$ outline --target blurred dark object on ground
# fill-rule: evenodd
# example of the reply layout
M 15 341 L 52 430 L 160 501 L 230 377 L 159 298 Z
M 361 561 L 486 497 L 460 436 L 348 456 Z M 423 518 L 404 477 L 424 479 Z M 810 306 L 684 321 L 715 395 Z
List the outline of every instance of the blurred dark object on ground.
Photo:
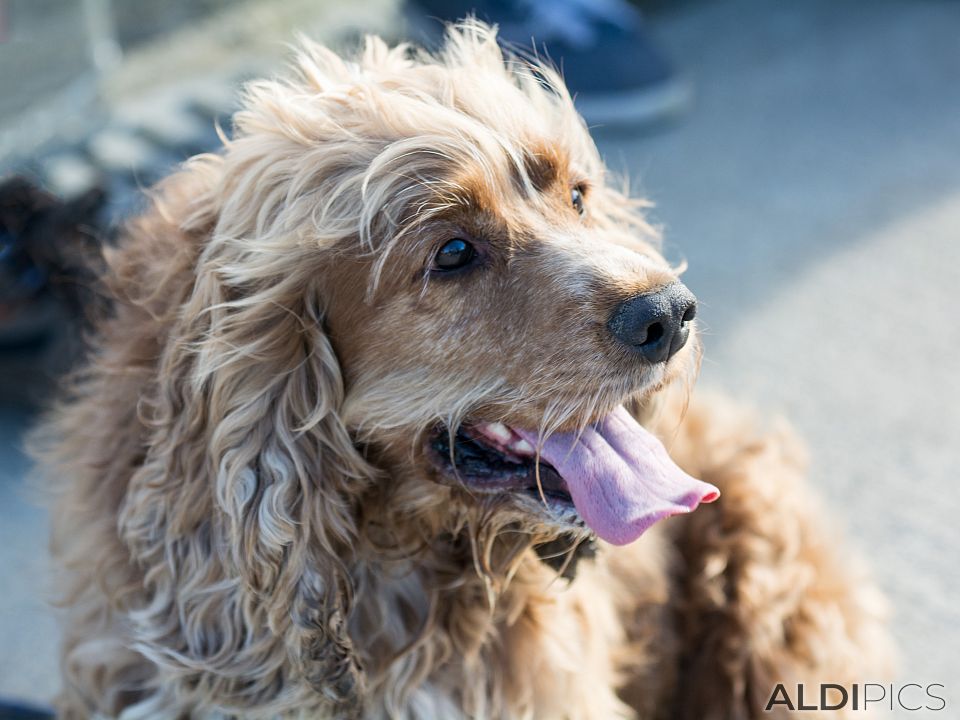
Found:
M 68 368 L 80 353 L 82 332 L 92 317 L 105 310 L 103 296 L 97 290 L 97 275 L 101 256 L 100 249 L 105 239 L 102 217 L 107 195 L 101 187 L 95 187 L 70 200 L 61 200 L 22 176 L 0 180 L 0 400 L 31 403 L 44 397 L 55 377 Z
M 55 717 L 52 711 L 45 710 L 32 706 L 11 704 L 0 701 L 0 720 L 51 720 Z
M 408 0 L 405 9 L 412 39 L 439 47 L 443 23 L 455 22 L 470 15 L 497 25 L 499 41 L 521 52 L 546 58 L 559 69 L 580 113 L 591 126 L 608 126 L 631 130 L 646 129 L 675 119 L 690 105 L 692 94 L 690 82 L 677 72 L 659 45 L 644 14 L 625 0 Z
M 102 240 L 101 213 L 106 201 L 106 194 L 102 188 L 95 187 L 68 201 L 62 201 L 25 178 L 16 176 L 0 183 L 0 323 L 11 311 L 16 313 L 18 305 L 32 301 L 39 295 L 48 292 L 58 299 L 73 317 L 81 317 L 97 298 L 93 288 Z

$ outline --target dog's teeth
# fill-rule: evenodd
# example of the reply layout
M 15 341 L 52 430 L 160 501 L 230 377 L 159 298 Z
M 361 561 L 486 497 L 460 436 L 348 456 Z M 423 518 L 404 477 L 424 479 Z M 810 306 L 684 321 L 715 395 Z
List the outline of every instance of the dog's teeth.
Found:
M 500 441 L 500 442 L 507 443 L 512 439 L 513 435 L 510 429 L 502 423 L 492 423 L 483 426 L 483 432 Z
M 511 450 L 519 454 L 531 455 L 535 454 L 535 449 L 529 442 L 524 439 L 520 439 L 513 443 L 510 447 Z

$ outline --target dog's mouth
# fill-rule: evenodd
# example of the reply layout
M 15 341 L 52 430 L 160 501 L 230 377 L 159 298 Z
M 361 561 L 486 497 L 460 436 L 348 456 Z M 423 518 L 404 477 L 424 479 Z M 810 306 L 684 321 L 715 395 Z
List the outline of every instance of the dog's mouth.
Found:
M 454 435 L 452 453 L 450 443 L 450 432 L 443 426 L 436 428 L 429 441 L 432 460 L 446 476 L 455 478 L 469 487 L 472 492 L 499 494 L 505 492 L 514 492 L 544 502 L 555 512 L 565 513 L 574 510 L 574 504 L 567 485 L 556 469 L 542 458 L 538 459 L 535 447 L 515 431 L 502 423 L 482 422 L 459 427 Z
M 629 544 L 658 521 L 672 515 L 690 512 L 702 502 L 711 502 L 719 496 L 717 488 L 690 477 L 673 462 L 662 444 L 621 406 L 579 432 L 555 432 L 545 439 L 537 432 L 500 423 L 478 422 L 463 424 L 453 435 L 453 448 L 449 430 L 441 425 L 428 438 L 428 454 L 447 482 L 461 484 L 474 493 L 496 494 L 511 493 L 538 500 L 553 517 L 578 518 L 601 538 L 615 544 Z

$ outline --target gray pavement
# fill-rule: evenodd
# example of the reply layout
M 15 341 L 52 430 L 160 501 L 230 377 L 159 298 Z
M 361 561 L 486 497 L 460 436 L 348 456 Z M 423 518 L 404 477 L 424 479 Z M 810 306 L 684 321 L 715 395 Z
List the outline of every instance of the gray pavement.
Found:
M 19 451 L 19 437 L 29 415 L 21 408 L 0 407 L 0 650 L 0 698 L 14 697 L 44 701 L 49 699 L 56 687 L 56 626 L 53 615 L 45 600 L 48 596 L 49 577 L 46 559 L 48 526 L 46 516 L 36 501 L 37 497 L 24 481 L 28 470 L 28 462 Z
M 960 4 L 950 1 L 845 3 L 824 0 L 784 3 L 744 0 L 691 4 L 657 18 L 657 32 L 695 84 L 697 103 L 678 126 L 641 137 L 597 129 L 601 145 L 612 167 L 628 170 L 637 188 L 658 203 L 653 217 L 665 227 L 669 255 L 691 263 L 685 280 L 700 297 L 708 350 L 701 385 L 742 399 L 768 415 L 787 416 L 809 443 L 812 479 L 895 603 L 894 628 L 903 652 L 902 681 L 944 684 L 953 713 L 960 705 L 960 504 L 954 480 L 960 461 L 960 382 L 957 378 L 960 324 L 951 316 L 960 298 Z M 0 657 L 0 694 L 43 700 L 55 689 L 55 631 L 44 602 L 45 516 L 30 503 L 22 481 L 26 464 L 15 445 L 26 414 L 13 408 L 0 408 Z
M 960 5 L 951 2 L 779 3 L 747 1 L 705 4 L 660 19 L 659 32 L 696 84 L 697 104 L 679 127 L 652 137 L 630 140 L 607 133 L 600 141 L 612 166 L 623 165 L 657 204 L 653 217 L 665 226 L 668 251 L 690 262 L 686 281 L 701 300 L 707 353 L 700 386 L 720 390 L 760 408 L 766 415 L 786 415 L 809 443 L 813 479 L 895 603 L 894 629 L 902 649 L 901 677 L 904 681 L 945 683 L 954 714 L 960 712 L 960 497 L 956 481 L 960 455 L 960 325 L 953 314 L 960 299 Z

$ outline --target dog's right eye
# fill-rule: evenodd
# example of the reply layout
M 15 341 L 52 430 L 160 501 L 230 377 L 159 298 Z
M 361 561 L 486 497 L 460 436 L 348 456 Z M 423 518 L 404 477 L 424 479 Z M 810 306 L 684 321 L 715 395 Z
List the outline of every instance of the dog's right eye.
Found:
M 456 270 L 465 267 L 471 263 L 476 256 L 476 251 L 470 243 L 460 238 L 456 238 L 448 241 L 440 248 L 435 257 L 435 264 L 438 269 L 445 271 Z

